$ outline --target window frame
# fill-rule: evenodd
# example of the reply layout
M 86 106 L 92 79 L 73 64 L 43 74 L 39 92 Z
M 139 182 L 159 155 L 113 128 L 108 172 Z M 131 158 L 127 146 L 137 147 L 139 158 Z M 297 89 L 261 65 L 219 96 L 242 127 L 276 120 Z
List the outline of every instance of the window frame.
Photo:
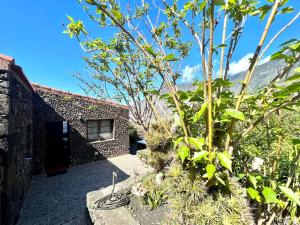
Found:
M 86 123 L 86 138 L 89 143 L 98 142 L 102 142 L 114 140 L 115 136 L 115 119 L 93 119 L 91 120 L 87 120 Z M 108 139 L 102 139 L 100 138 L 101 132 L 101 121 L 106 121 L 106 120 L 110 121 L 110 126 L 112 137 Z M 89 139 L 89 122 L 96 122 L 97 126 L 97 139 Z

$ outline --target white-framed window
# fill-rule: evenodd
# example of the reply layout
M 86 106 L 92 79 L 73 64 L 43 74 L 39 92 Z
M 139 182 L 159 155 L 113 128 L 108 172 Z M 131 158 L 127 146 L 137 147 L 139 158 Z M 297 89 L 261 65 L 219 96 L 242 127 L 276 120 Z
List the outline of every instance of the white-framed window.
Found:
M 87 139 L 90 141 L 97 141 L 113 139 L 114 124 L 114 120 L 112 119 L 105 119 L 101 120 L 88 120 L 87 123 Z

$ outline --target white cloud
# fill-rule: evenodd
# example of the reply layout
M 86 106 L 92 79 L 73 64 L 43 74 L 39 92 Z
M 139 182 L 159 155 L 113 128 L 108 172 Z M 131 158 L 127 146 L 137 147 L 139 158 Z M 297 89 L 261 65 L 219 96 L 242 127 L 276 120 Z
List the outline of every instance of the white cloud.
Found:
M 187 65 L 182 71 L 182 81 L 187 83 L 191 82 L 195 80 L 195 75 L 200 71 L 201 67 L 200 65 L 192 66 Z
M 259 63 L 257 64 L 260 65 L 261 65 L 270 61 L 270 56 L 268 56 L 266 57 L 261 59 Z
M 228 74 L 230 75 L 234 75 L 243 71 L 247 70 L 249 68 L 250 62 L 249 58 L 253 57 L 253 53 L 248 53 L 238 61 L 233 61 L 231 64 L 230 62 Z
M 250 64 L 250 58 L 254 57 L 253 56 L 253 53 L 248 53 L 238 61 L 232 61 L 234 62 L 230 63 L 229 70 L 228 74 L 230 75 L 234 75 L 241 72 L 245 71 L 249 68 Z M 258 65 L 261 65 L 265 63 L 270 61 L 270 56 L 268 56 L 266 57 L 261 59 Z

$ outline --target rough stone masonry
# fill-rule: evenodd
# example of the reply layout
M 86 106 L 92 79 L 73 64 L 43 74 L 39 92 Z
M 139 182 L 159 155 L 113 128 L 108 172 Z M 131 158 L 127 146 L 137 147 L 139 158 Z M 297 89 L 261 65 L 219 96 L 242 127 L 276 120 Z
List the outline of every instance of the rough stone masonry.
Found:
M 16 65 L 13 58 L 0 54 L 0 225 L 14 225 L 17 221 L 19 216 L 19 212 L 29 186 L 30 180 L 32 174 L 40 174 L 45 172 L 46 146 L 46 138 L 45 125 L 47 122 L 62 121 L 67 121 L 70 126 L 70 165 L 76 165 L 86 163 L 97 160 L 128 153 L 129 149 L 128 123 L 129 117 L 128 107 L 107 101 L 95 99 L 49 88 L 38 85 L 30 84 L 20 67 Z M 87 120 L 100 120 L 102 119 L 110 119 L 114 120 L 114 137 L 110 140 L 91 142 L 87 141 Z
M 27 189 L 29 184 L 31 171 L 32 134 L 32 92 L 33 90 L 23 77 L 19 75 L 21 68 L 15 65 L 13 59 L 9 57 L 0 57 L 0 196 L 0 201 L 1 205 L 0 218 L 1 224 L 13 224 L 17 221 L 19 212 Z

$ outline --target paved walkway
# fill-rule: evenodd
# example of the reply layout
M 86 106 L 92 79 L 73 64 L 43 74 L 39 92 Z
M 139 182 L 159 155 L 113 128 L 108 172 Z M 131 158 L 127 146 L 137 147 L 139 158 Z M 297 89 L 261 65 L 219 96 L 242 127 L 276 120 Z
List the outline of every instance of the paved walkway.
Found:
M 143 174 L 152 170 L 143 164 L 136 156 L 127 154 L 109 159 L 70 168 L 68 173 L 47 178 L 45 175 L 34 176 L 32 180 L 29 192 L 23 206 L 20 219 L 18 225 L 79 225 L 86 207 L 86 194 L 88 193 L 111 185 L 112 173 L 114 171 L 118 171 L 118 182 L 123 181 L 137 174 Z

